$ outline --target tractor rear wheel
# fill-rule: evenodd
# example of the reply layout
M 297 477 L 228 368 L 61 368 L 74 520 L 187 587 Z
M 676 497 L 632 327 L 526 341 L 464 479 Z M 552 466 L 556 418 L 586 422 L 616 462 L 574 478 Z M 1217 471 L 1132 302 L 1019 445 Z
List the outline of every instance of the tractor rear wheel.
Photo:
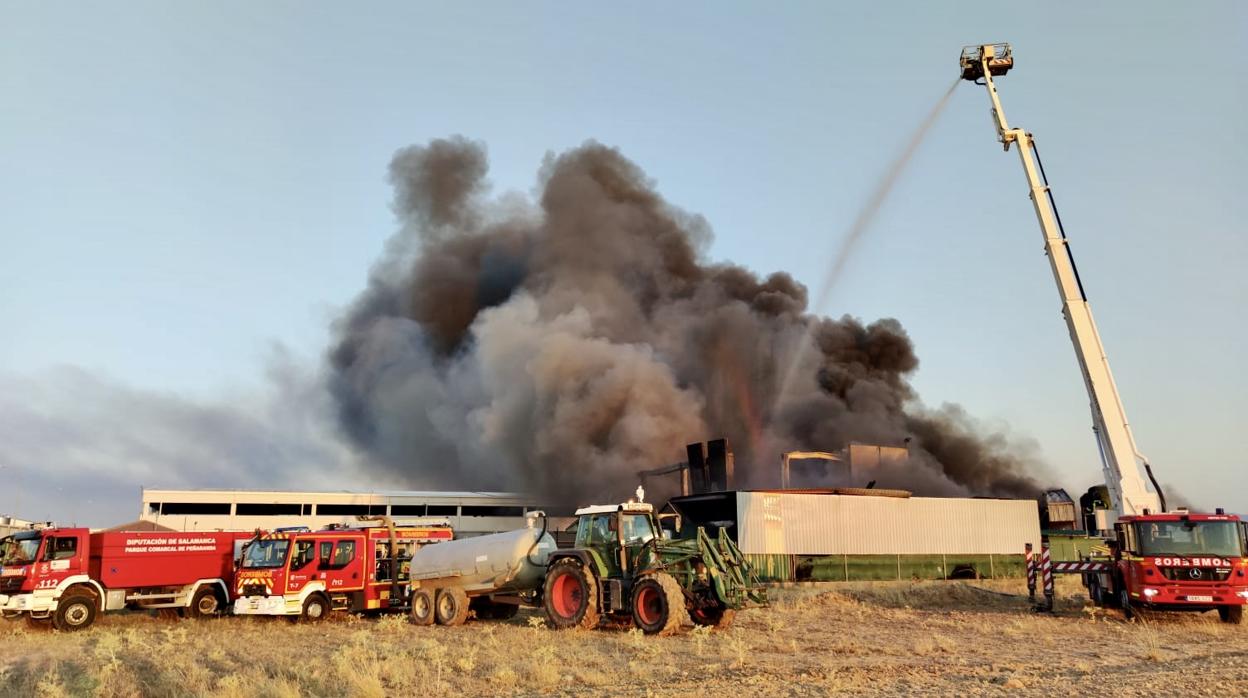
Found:
M 690 618 L 682 589 L 671 575 L 661 572 L 643 578 L 634 585 L 632 597 L 632 615 L 635 626 L 647 634 L 669 634 L 690 623 Z
M 410 616 L 412 623 L 419 626 L 430 626 L 435 622 L 434 595 L 428 588 L 418 588 L 412 592 Z
M 1218 607 L 1218 612 L 1220 620 L 1224 623 L 1233 624 L 1241 624 L 1243 615 L 1243 605 L 1227 605 Z
M 555 629 L 592 628 L 597 626 L 600 618 L 598 605 L 597 582 L 596 577 L 575 558 L 561 558 L 551 565 L 545 578 L 544 591 L 544 607 L 549 624 Z
M 458 587 L 447 587 L 439 590 L 436 596 L 435 616 L 438 624 L 446 626 L 455 626 L 462 625 L 468 618 L 470 602 L 464 590 Z

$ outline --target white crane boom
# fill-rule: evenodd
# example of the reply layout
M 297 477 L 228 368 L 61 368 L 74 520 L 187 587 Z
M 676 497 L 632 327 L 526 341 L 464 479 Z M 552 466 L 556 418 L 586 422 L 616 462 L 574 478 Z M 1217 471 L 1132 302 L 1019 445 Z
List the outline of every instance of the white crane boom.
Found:
M 1149 490 L 1142 471 L 1148 470 L 1147 461 L 1137 448 L 1096 326 L 1047 182 L 1032 135 L 1021 128 L 1011 128 L 1006 120 L 992 76 L 1004 75 L 1013 65 L 1012 51 L 1008 43 L 964 47 L 960 61 L 962 78 L 986 86 L 991 101 L 993 118 L 1002 144 L 1007 151 L 1015 143 L 1027 178 L 1031 198 L 1044 238 L 1045 249 L 1061 297 L 1063 312 L 1090 400 L 1094 431 L 1098 442 L 1106 484 L 1114 511 L 1109 513 L 1111 522 L 1119 516 L 1161 512 L 1160 495 Z

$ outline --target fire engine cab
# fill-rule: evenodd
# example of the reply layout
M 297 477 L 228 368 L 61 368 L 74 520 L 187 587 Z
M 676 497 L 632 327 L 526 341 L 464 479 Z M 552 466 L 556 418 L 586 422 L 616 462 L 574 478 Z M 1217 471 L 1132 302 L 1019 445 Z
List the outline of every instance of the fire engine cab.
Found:
M 354 528 L 329 528 L 313 532 L 305 528 L 280 530 L 257 536 L 245 546 L 235 580 L 237 597 L 232 610 L 237 615 L 281 615 L 319 621 L 333 611 L 357 612 L 406 609 L 410 594 L 409 571 L 411 556 L 420 545 L 452 540 L 453 532 L 449 525 L 397 527 L 387 521 L 385 526 Z
M 1215 514 L 1176 512 L 1121 517 L 1115 526 L 1117 536 L 1113 546 L 1113 562 L 1084 573 L 1084 580 L 1094 601 L 1099 605 L 1120 607 L 1129 618 L 1137 607 L 1165 610 L 1217 611 L 1224 622 L 1240 624 L 1248 595 L 1248 541 L 1239 518 L 1219 511 Z

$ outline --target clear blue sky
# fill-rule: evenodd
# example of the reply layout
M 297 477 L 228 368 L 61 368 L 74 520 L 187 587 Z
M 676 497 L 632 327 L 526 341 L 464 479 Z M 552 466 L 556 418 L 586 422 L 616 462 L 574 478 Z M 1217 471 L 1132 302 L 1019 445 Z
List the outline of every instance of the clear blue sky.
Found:
M 999 83 L 1010 120 L 1036 134 L 1138 440 L 1163 479 L 1200 504 L 1248 510 L 1248 461 L 1239 431 L 1248 415 L 1248 344 L 1244 175 L 1248 14 L 1243 3 L 968 3 L 614 4 L 530 3 L 345 6 L 325 3 L 16 3 L 0 5 L 0 366 L 13 404 L 45 386 L 59 366 L 74 366 L 130 389 L 210 402 L 258 387 L 275 341 L 311 364 L 325 348 L 328 321 L 359 291 L 386 238 L 395 230 L 384 169 L 396 148 L 456 132 L 488 143 L 494 189 L 528 191 L 543 154 L 595 139 L 620 148 L 651 175 L 669 201 L 708 218 L 717 236 L 709 254 L 765 272 L 783 268 L 816 289 L 844 230 L 912 127 L 955 77 L 962 44 L 1007 40 L 1015 46 L 1017 68 Z M 964 83 L 858 249 L 825 312 L 898 317 L 914 339 L 922 364 L 914 382 L 926 403 L 956 402 L 992 426 L 1034 441 L 1061 486 L 1085 487 L 1100 476 L 1087 406 L 1017 159 L 996 145 L 983 89 Z M 137 484 L 178 484 L 144 472 L 131 478 Z M 35 502 L 40 486 L 28 472 L 24 487 Z

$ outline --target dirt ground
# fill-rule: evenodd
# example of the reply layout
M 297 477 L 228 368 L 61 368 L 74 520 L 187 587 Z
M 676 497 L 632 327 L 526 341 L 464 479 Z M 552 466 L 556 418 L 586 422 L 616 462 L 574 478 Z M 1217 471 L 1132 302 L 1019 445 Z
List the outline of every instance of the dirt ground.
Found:
M 651 638 L 629 629 L 559 632 L 545 628 L 539 616 L 523 612 L 511 622 L 472 622 L 460 628 L 414 627 L 401 616 L 374 618 L 343 617 L 315 625 L 294 624 L 283 619 L 230 618 L 205 621 L 170 621 L 137 614 L 107 616 L 90 629 L 73 635 L 28 629 L 24 622 L 0 622 L 0 695 L 205 696 L 565 695 L 716 696 L 863 694 L 995 695 L 999 694 L 1248 695 L 1248 626 L 1222 625 L 1215 614 L 1146 616 L 1128 624 L 1115 612 L 1086 609 L 1077 581 L 1066 579 L 1059 588 L 1058 612 L 1052 616 L 1032 613 L 1017 581 L 828 584 L 772 590 L 772 607 L 743 611 L 728 631 L 690 631 L 671 637 Z

